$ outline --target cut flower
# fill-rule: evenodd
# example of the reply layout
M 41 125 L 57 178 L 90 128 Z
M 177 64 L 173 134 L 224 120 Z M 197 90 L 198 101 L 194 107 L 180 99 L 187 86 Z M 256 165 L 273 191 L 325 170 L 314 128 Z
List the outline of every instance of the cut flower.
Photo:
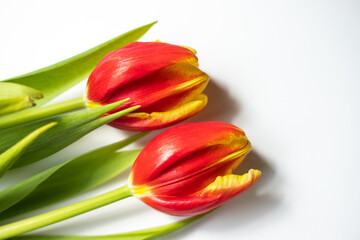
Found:
M 245 175 L 236 175 L 232 174 L 251 149 L 251 145 L 242 130 L 233 125 L 220 122 L 201 122 L 182 124 L 174 127 L 157 136 L 145 147 L 136 160 L 131 171 L 128 184 L 132 191 L 133 195 L 152 207 L 163 212 L 174 215 L 187 216 L 200 214 L 211 210 L 221 205 L 251 187 L 261 175 L 260 171 L 251 169 Z
M 193 49 L 175 45 L 159 42 L 133 42 L 122 48 L 112 52 L 103 58 L 90 76 L 88 81 L 85 95 L 85 99 L 90 107 L 108 104 L 122 99 L 131 98 L 128 102 L 122 106 L 108 113 L 109 114 L 130 107 L 140 105 L 141 107 L 132 113 L 118 119 L 109 124 L 120 129 L 135 131 L 145 131 L 167 127 L 180 122 L 194 115 L 206 106 L 207 102 L 207 97 L 202 93 L 206 86 L 209 80 L 209 76 L 198 68 L 198 60 Z

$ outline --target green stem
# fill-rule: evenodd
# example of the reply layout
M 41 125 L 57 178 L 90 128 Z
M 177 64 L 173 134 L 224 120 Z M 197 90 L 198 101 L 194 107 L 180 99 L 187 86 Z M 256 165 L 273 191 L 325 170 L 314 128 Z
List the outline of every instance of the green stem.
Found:
M 92 236 L 87 236 L 65 235 L 56 236 L 48 235 L 28 235 L 18 236 L 10 239 L 17 240 L 125 240 L 123 239 L 132 240 L 154 240 L 170 234 L 181 229 L 203 217 L 210 212 L 196 216 L 177 222 L 161 226 L 140 230 L 129 232 L 117 234 L 108 235 Z
M 24 112 L 8 115 L 4 116 L 0 118 L 0 130 L 2 129 L 11 127 L 25 123 L 37 120 L 68 112 L 86 107 L 86 102 L 82 99 L 84 98 L 80 97 L 74 99 L 55 104 L 48 106 Z
M 112 203 L 128 197 L 133 195 L 127 185 L 122 187 L 101 195 L 79 202 L 62 208 L 29 218 L 16 222 L 5 225 L 0 227 L 0 239 L 6 239 L 12 237 L 43 227 L 53 224 L 81 214 Z

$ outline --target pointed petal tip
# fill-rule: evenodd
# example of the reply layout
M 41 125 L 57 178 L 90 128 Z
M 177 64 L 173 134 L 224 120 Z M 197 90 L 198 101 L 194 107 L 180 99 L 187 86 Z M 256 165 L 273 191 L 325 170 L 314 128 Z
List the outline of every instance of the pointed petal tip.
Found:
M 262 174 L 263 173 L 259 170 L 254 169 L 250 169 L 248 173 L 249 177 L 250 178 L 255 179 L 255 182 Z
M 210 195 L 216 195 L 220 194 L 225 193 L 232 195 L 236 195 L 246 190 L 252 186 L 260 177 L 261 175 L 261 171 L 252 169 L 251 169 L 245 174 L 241 175 L 237 175 L 231 174 L 223 176 L 218 176 L 215 180 L 215 181 L 210 184 L 204 189 L 202 190 L 200 194 L 201 196 Z
M 197 51 L 193 48 L 186 46 L 181 46 L 191 51 L 192 53 L 197 54 Z

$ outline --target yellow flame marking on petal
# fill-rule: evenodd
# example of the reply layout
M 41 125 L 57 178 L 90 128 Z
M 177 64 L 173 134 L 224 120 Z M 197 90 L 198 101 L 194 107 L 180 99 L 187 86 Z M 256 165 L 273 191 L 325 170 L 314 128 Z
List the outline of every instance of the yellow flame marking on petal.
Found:
M 184 83 L 180 84 L 174 88 L 174 90 L 172 93 L 172 95 L 176 94 L 192 87 L 200 84 L 203 83 L 201 90 L 202 91 L 204 90 L 209 80 L 209 76 L 207 74 L 203 73 L 202 75 L 190 81 L 188 81 Z
M 171 122 L 175 119 L 183 119 L 191 116 L 195 113 L 199 111 L 206 106 L 207 102 L 207 96 L 203 94 L 201 94 L 198 96 L 193 100 L 184 104 L 177 108 L 164 112 L 158 112 L 146 113 L 142 112 L 136 113 L 130 113 L 125 116 L 129 117 L 134 118 L 146 119 L 154 121 L 159 121 L 159 123 L 167 122 Z
M 93 102 L 87 101 L 86 103 L 88 108 L 94 108 L 102 106 L 102 104 L 97 102 Z
M 243 156 L 243 158 L 239 159 L 242 161 L 246 154 L 249 153 L 252 147 L 250 142 L 248 141 L 247 140 L 247 144 L 241 149 L 226 156 L 218 161 L 211 166 L 210 167 L 214 166 L 213 165 L 217 165 L 223 163 L 237 158 Z M 237 161 L 237 165 L 240 164 L 240 162 L 238 163 Z
M 226 174 L 231 174 L 234 168 L 233 166 L 236 166 L 242 162 L 246 155 L 251 149 L 251 145 L 249 141 L 248 143 L 244 148 L 240 150 L 230 154 L 216 162 L 211 165 L 208 166 L 199 172 L 195 172 L 189 175 L 182 177 L 184 178 L 177 179 L 171 183 L 169 184 L 173 184 L 176 182 L 182 181 L 188 178 L 190 178 L 200 173 L 200 172 L 204 172 L 207 171 L 212 168 L 227 161 L 230 161 L 240 157 L 242 157 L 234 163 L 229 169 L 228 173 Z M 135 189 L 136 194 L 138 194 L 142 196 L 147 195 L 151 195 L 151 189 L 155 189 L 163 187 L 170 183 L 169 182 L 156 185 L 152 185 L 151 188 L 145 185 L 141 186 L 132 187 L 130 188 Z M 131 180 L 129 180 L 130 184 Z M 225 175 L 228 176 L 230 175 Z
M 163 101 L 167 98 L 175 96 L 178 94 L 185 94 L 177 100 L 175 104 L 168 108 L 167 111 L 179 108 L 186 103 L 193 101 L 199 95 L 203 92 L 207 85 L 209 81 L 209 76 L 196 67 L 188 63 L 182 63 L 180 64 L 175 64 L 163 70 L 167 72 L 167 74 L 174 75 L 178 77 L 187 79 L 189 76 L 194 78 L 172 87 L 170 91 L 167 88 L 166 91 L 159 91 L 155 93 L 158 97 L 158 101 Z M 156 106 L 156 102 L 152 104 Z M 166 92 L 166 94 L 163 93 Z
M 206 83 L 205 87 L 210 77 L 204 72 L 199 69 L 198 67 L 193 65 L 194 64 L 186 63 L 179 63 L 172 65 L 162 70 L 168 72 L 170 74 L 182 77 L 185 79 L 189 78 L 187 77 L 198 76 L 195 78 L 187 81 L 181 84 L 177 85 L 171 93 L 174 94 L 187 89 L 200 83 Z
M 183 47 L 189 50 L 195 54 L 197 54 L 197 51 L 193 48 L 187 46 L 181 45 Z
M 211 183 L 206 187 L 203 190 L 199 191 L 201 197 L 202 196 L 210 195 L 214 194 L 216 195 L 220 192 L 231 189 L 238 190 L 245 189 L 249 187 L 256 182 L 261 175 L 261 171 L 252 169 L 250 169 L 249 172 L 243 175 L 233 175 L 233 174 L 222 176 L 218 176 L 215 180 L 215 181 Z
M 131 186 L 131 188 L 130 188 L 134 196 L 137 196 L 135 197 L 140 198 L 146 196 L 152 195 L 151 190 L 151 188 L 146 185 L 142 185 L 140 186 Z
M 173 76 L 176 78 L 185 79 L 184 83 L 178 84 L 168 89 L 159 90 L 150 94 L 154 97 L 158 99 L 156 103 L 155 101 L 152 105 L 156 106 L 157 102 L 166 100 L 166 98 L 172 97 L 178 94 L 184 94 L 181 98 L 176 101 L 176 104 L 172 105 L 166 112 L 180 107 L 186 103 L 194 100 L 206 87 L 209 81 L 210 77 L 204 72 L 195 66 L 189 63 L 178 63 L 167 67 L 161 70 L 162 74 Z M 141 115 L 145 118 L 149 118 L 149 115 Z
M 133 186 L 132 183 L 133 176 L 133 172 L 131 170 L 128 181 L 128 186 L 131 191 L 132 191 L 133 195 L 137 197 L 138 198 L 142 198 L 140 197 L 145 196 L 152 195 L 151 190 L 151 188 L 146 185 L 137 186 Z

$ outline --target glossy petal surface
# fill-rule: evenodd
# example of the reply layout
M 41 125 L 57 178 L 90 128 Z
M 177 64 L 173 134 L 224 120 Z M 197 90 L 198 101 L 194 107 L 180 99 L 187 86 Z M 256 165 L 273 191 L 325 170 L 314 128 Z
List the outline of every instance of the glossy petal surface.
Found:
M 87 101 L 90 108 L 115 102 L 121 99 L 130 99 L 126 104 L 116 109 L 109 113 L 113 113 L 134 106 L 141 106 L 131 114 L 113 122 L 110 125 L 120 129 L 135 131 L 147 131 L 167 127 L 180 122 L 192 116 L 204 108 L 207 103 L 207 97 L 202 93 L 206 86 L 209 80 L 209 76 L 198 68 L 198 61 L 195 50 L 191 48 L 158 42 L 135 42 L 109 54 L 103 58 L 89 78 L 85 95 L 85 100 Z
M 132 184 L 136 186 L 137 185 L 149 184 L 158 179 L 161 173 L 181 162 L 188 157 L 210 146 L 223 145 L 225 149 L 231 149 L 229 150 L 222 150 L 233 152 L 240 148 L 244 147 L 248 142 L 243 131 L 235 126 L 230 124 L 219 122 L 201 122 L 199 123 L 188 123 L 179 125 L 169 129 L 160 134 L 149 143 L 140 154 L 133 166 L 132 172 L 136 173 L 132 180 Z M 202 164 L 207 166 L 213 161 L 209 155 L 209 158 L 204 158 Z
M 87 99 L 94 102 L 103 102 L 109 99 L 114 92 L 121 87 L 127 84 L 149 75 L 168 66 L 178 63 L 189 63 L 197 66 L 197 56 L 190 50 L 183 47 L 165 43 L 157 42 L 133 42 L 122 48 L 112 52 L 103 58 L 89 77 L 87 88 Z
M 251 144 L 242 130 L 231 124 L 220 122 L 198 122 L 178 125 L 167 130 L 160 134 L 147 144 L 133 164 L 128 183 L 133 195 L 152 207 L 163 212 L 174 215 L 185 216 L 197 215 L 211 210 L 223 204 L 252 186 L 261 175 L 260 171 L 251 169 L 248 173 L 241 176 L 232 174 L 237 167 L 251 150 Z
M 101 104 L 107 104 L 121 100 L 121 99 L 130 98 L 130 100 L 123 106 L 114 110 L 113 112 L 137 105 L 141 105 L 141 109 L 136 112 L 146 112 L 150 113 L 155 111 L 159 111 L 163 109 L 168 110 L 178 107 L 200 94 L 205 88 L 208 82 L 209 77 L 197 67 L 190 64 L 175 64 L 160 70 L 154 73 L 117 89 L 112 95 L 110 99 Z M 170 98 L 174 96 L 174 100 Z
M 197 215 L 211 210 L 218 207 L 250 188 L 258 179 L 261 175 L 260 171 L 251 169 L 248 173 L 240 176 L 238 175 L 228 175 L 216 178 L 214 182 L 210 184 L 202 190 L 194 194 L 180 197 L 153 195 L 141 198 L 141 200 L 150 206 L 158 210 L 169 214 L 181 216 L 188 216 Z

